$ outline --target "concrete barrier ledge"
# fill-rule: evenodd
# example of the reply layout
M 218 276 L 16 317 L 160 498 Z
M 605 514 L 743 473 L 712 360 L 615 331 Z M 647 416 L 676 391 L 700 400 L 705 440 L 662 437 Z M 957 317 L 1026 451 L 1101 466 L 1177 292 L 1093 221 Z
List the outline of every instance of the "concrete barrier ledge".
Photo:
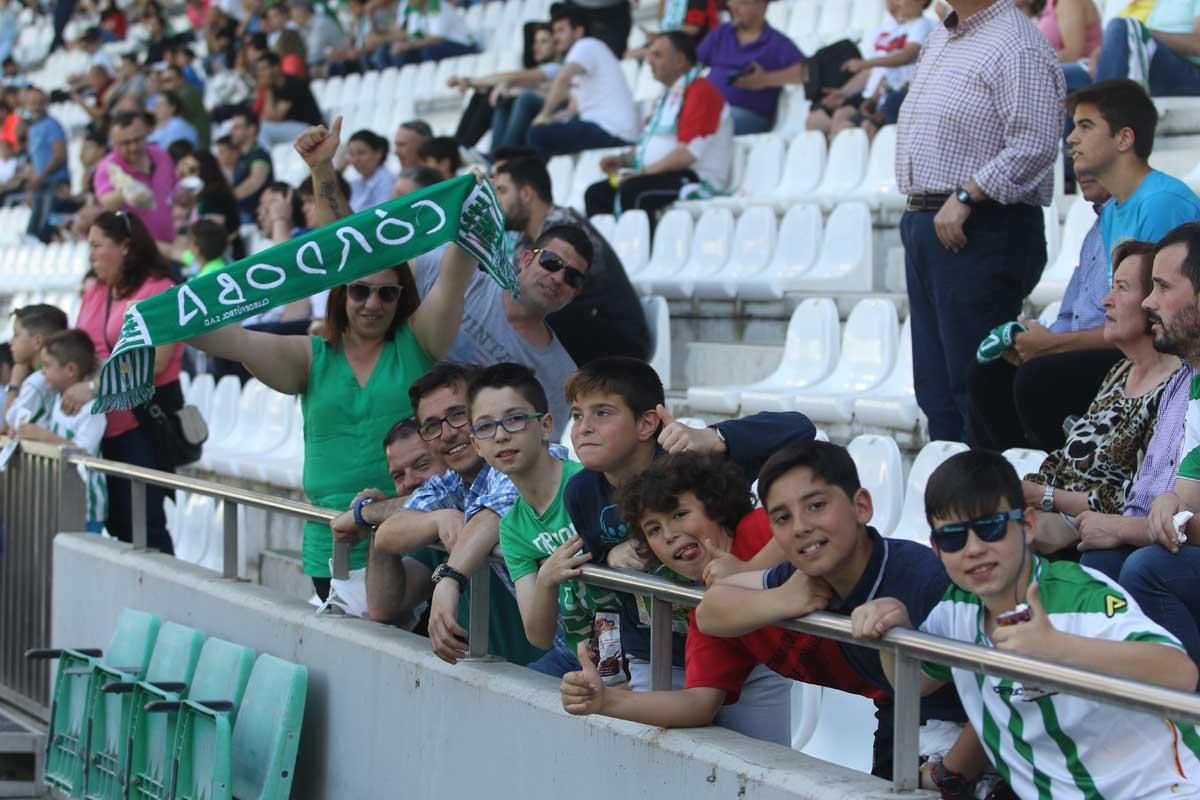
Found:
M 432 655 L 426 639 L 362 620 L 314 615 L 312 607 L 257 585 L 223 580 L 211 572 L 159 554 L 135 551 L 128 545 L 87 534 L 61 534 L 55 538 L 52 626 L 54 646 L 103 646 L 121 607 L 135 607 L 309 667 L 309 695 L 293 798 L 475 797 L 559 800 L 567 792 L 573 800 L 625 798 L 743 798 L 829 800 L 896 797 L 886 782 L 778 746 L 752 740 L 722 729 L 668 730 L 599 717 L 575 718 L 562 712 L 555 680 L 504 662 L 467 662 L 451 667 Z

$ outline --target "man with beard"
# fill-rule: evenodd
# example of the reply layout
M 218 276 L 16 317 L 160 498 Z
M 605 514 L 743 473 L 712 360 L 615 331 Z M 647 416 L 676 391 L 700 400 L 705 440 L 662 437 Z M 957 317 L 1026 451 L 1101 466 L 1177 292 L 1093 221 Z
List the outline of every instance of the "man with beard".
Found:
M 1129 556 L 1121 570 L 1120 580 L 1150 617 L 1178 637 L 1193 660 L 1200 656 L 1200 546 L 1200 516 L 1178 525 L 1174 517 L 1182 511 L 1200 512 L 1200 377 L 1192 377 L 1181 445 L 1177 455 L 1178 473 L 1174 491 L 1163 494 L 1153 501 L 1148 518 L 1149 546 L 1142 547 Z M 1190 222 L 1173 229 L 1156 245 L 1153 268 L 1153 289 L 1142 305 L 1149 313 L 1155 349 L 1177 355 L 1195 372 L 1200 365 L 1200 223 Z
M 587 281 L 578 297 L 569 305 L 548 315 L 546 320 L 575 362 L 581 367 L 599 357 L 624 356 L 645 360 L 650 354 L 650 334 L 641 305 L 617 254 L 583 214 L 571 208 L 554 205 L 551 180 L 543 162 L 534 156 L 500 160 L 491 177 L 506 220 L 506 228 L 519 234 L 516 248 L 519 261 L 537 238 L 553 226 L 569 225 L 581 229 L 591 242 L 594 253 Z M 543 382 L 548 392 L 554 395 L 556 386 Z M 602 326 L 603 336 L 597 336 L 598 326 Z

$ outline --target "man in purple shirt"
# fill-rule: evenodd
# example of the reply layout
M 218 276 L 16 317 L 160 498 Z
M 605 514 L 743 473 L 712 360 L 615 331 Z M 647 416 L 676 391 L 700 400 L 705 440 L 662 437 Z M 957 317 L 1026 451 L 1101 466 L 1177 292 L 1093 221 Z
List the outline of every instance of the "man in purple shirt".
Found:
M 143 113 L 121 112 L 114 116 L 110 129 L 111 153 L 99 162 L 93 180 L 93 189 L 99 203 L 105 210 L 131 212 L 140 218 L 156 241 L 168 243 L 173 241 L 175 232 L 172 214 L 172 201 L 177 179 L 173 163 L 165 151 L 146 142 L 150 129 Z
M 714 28 L 702 41 L 697 52 L 699 62 L 711 68 L 708 78 L 719 90 L 730 107 L 736 135 L 767 132 L 773 126 L 782 85 L 803 83 L 804 77 L 804 55 L 789 38 L 766 23 L 767 0 L 729 0 L 728 7 L 732 21 Z
M 1048 329 L 1035 320 L 1022 320 L 1029 330 L 1018 335 L 1002 360 L 973 366 L 969 384 L 969 403 L 974 446 L 1000 451 L 1017 447 L 1054 451 L 1065 444 L 1064 419 L 1086 412 L 1110 369 L 1122 355 L 1103 340 L 1104 309 L 1101 302 L 1109 287 L 1109 269 L 1098 217 L 1081 245 L 1078 264 L 1067 285 L 1058 317 Z M 1080 193 L 1098 212 L 1110 199 L 1110 194 L 1093 176 L 1082 174 L 1078 176 Z

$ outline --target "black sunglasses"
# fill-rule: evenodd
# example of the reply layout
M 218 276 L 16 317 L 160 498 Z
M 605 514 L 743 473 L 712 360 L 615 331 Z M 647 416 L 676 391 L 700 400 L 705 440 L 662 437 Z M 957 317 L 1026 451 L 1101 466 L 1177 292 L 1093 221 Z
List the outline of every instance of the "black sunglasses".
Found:
M 586 281 L 586 273 L 569 266 L 561 257 L 540 247 L 531 251 L 537 258 L 538 264 L 546 271 L 552 273 L 563 271 L 564 282 L 573 289 L 581 289 Z
M 973 531 L 984 542 L 992 543 L 1002 540 L 1007 534 L 1007 522 L 1023 520 L 1024 516 L 1023 508 L 1012 510 L 931 529 L 931 543 L 943 552 L 958 552 L 966 546 L 968 532 Z
M 397 302 L 402 294 L 402 286 L 394 284 L 377 285 L 359 282 L 352 282 L 347 285 L 348 296 L 356 303 L 365 303 L 372 294 L 377 294 L 381 302 L 389 305 Z

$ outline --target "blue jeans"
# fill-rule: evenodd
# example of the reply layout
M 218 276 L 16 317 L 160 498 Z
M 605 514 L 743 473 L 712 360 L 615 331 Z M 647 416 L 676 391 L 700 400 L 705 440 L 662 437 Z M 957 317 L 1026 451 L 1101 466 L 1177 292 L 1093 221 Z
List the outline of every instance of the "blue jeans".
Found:
M 562 638 L 556 638 L 554 646 L 541 657 L 528 665 L 531 670 L 554 677 L 561 678 L 569 672 L 581 670 L 581 666 L 574 654 L 570 652 Z
M 544 100 L 540 95 L 527 91 L 500 103 L 494 109 L 491 129 L 492 133 L 491 147 L 494 153 L 497 148 L 523 145 L 531 122 L 543 108 Z
M 744 135 L 768 132 L 772 126 L 771 120 L 745 108 L 730 104 L 729 106 L 733 120 L 735 135 Z
M 418 64 L 428 61 L 439 61 L 446 58 L 471 54 L 478 52 L 475 46 L 450 40 L 446 40 L 440 43 L 423 47 L 412 49 L 400 54 L 389 54 L 388 59 L 390 65 L 399 67 L 408 64 Z
M 933 223 L 935 212 L 906 212 L 900 221 L 901 236 L 905 251 L 907 290 L 910 307 L 916 399 L 929 420 L 929 433 L 932 440 L 966 441 L 969 413 L 968 384 L 979 342 L 997 325 L 1016 318 L 1022 302 L 1039 279 L 1046 261 L 1043 209 L 1028 205 L 976 207 L 964 227 L 968 246 L 956 254 L 944 247 L 936 236 Z
M 528 146 L 534 149 L 539 157 L 545 160 L 555 155 L 570 154 L 590 149 L 625 146 L 629 143 L 612 135 L 596 124 L 577 119 L 563 122 L 531 126 L 527 132 L 525 142 Z
M 1185 545 L 1175 555 L 1157 544 L 1139 548 L 1127 559 L 1120 573 L 1120 582 L 1147 615 L 1179 639 L 1192 659 L 1200 664 L 1200 628 L 1197 621 L 1200 617 L 1200 547 Z
M 30 235 L 34 236 L 44 242 L 48 241 L 48 227 L 51 214 L 53 212 L 58 190 L 61 183 L 56 181 L 45 181 L 33 194 L 30 204 L 30 215 L 26 231 Z
M 1079 563 L 1084 566 L 1099 571 L 1111 579 L 1120 582 L 1120 576 L 1123 568 L 1129 557 L 1139 549 L 1133 546 L 1123 546 L 1111 549 L 1086 551 L 1081 554 Z
M 1152 96 L 1191 96 L 1200 95 L 1200 67 L 1171 50 L 1163 42 L 1158 42 L 1154 55 L 1149 64 L 1149 91 Z M 1117 18 L 1110 21 L 1105 30 L 1100 59 L 1097 70 L 1096 80 L 1127 77 L 1130 52 L 1127 35 L 1127 25 L 1141 23 L 1123 18 Z

